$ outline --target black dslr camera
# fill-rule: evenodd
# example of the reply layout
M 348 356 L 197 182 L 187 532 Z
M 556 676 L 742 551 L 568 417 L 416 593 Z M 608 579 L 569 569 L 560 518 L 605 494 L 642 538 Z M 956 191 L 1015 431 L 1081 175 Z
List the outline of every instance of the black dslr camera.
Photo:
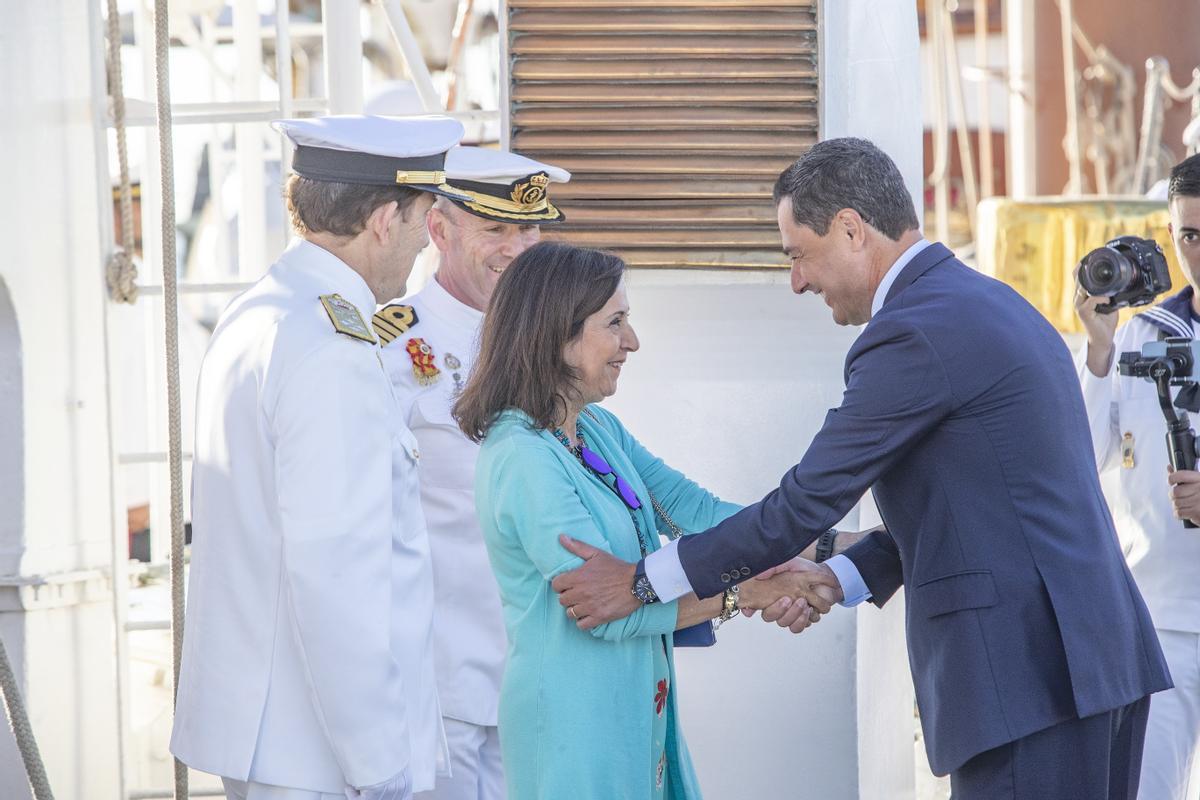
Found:
M 1184 338 L 1167 338 L 1160 341 L 1149 342 L 1143 345 L 1142 350 L 1122 353 L 1118 363 L 1118 370 L 1121 375 L 1145 378 L 1155 384 L 1161 409 L 1167 422 L 1168 429 L 1166 438 L 1171 465 L 1176 469 L 1195 470 L 1197 461 L 1196 436 L 1189 423 L 1186 411 L 1200 413 L 1200 387 L 1193 378 L 1200 362 L 1200 341 Z M 1173 403 L 1170 393 L 1171 386 L 1182 387 Z M 1189 520 L 1184 520 L 1184 528 L 1198 527 Z
M 1079 283 L 1089 296 L 1109 296 L 1109 302 L 1095 307 L 1098 313 L 1110 313 L 1125 306 L 1139 306 L 1151 303 L 1155 297 L 1171 288 L 1168 266 L 1162 251 L 1156 241 L 1132 236 L 1121 236 L 1088 253 L 1081 261 L 1078 270 Z

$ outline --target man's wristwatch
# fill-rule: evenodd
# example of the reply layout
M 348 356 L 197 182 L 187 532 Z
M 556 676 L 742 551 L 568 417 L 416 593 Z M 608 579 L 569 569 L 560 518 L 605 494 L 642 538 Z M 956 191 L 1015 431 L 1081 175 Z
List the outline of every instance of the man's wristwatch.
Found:
M 834 548 L 838 531 L 832 528 L 822 533 L 818 539 L 815 550 L 815 563 L 821 563 L 829 559 L 834 553 Z
M 634 597 L 644 604 L 650 604 L 660 601 L 645 571 L 645 563 L 644 559 L 637 563 L 633 585 L 631 590 Z

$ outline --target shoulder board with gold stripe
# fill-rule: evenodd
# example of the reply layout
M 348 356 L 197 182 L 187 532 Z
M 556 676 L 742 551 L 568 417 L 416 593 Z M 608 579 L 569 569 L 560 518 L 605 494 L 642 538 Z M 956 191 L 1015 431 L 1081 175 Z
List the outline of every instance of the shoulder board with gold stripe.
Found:
M 376 340 L 355 305 L 336 294 L 318 296 L 335 330 L 340 333 L 375 345 Z
M 372 327 L 383 345 L 387 345 L 405 333 L 419 322 L 416 311 L 411 305 L 393 304 L 384 307 L 374 314 L 372 320 Z

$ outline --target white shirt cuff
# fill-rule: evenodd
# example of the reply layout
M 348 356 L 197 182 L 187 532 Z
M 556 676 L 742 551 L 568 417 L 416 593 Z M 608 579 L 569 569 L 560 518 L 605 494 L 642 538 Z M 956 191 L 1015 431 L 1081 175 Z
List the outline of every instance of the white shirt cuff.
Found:
M 646 556 L 645 561 L 646 576 L 661 602 L 670 602 L 693 591 L 692 587 L 684 571 L 677 552 L 678 539 L 671 541 L 661 549 Z
M 843 554 L 838 554 L 828 559 L 824 562 L 833 572 L 837 578 L 842 588 L 844 599 L 838 604 L 844 607 L 853 607 L 871 598 L 871 594 L 854 562 Z

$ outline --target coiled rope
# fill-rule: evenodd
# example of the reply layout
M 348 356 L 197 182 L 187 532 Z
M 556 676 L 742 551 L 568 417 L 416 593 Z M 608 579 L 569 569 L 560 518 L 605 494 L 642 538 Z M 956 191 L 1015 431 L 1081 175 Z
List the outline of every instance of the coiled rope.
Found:
M 121 243 L 110 256 L 106 268 L 106 277 L 111 299 L 115 302 L 133 304 L 137 298 L 138 288 L 136 284 L 137 270 L 132 258 L 134 243 L 132 200 L 132 190 L 128 162 L 126 128 L 125 124 L 126 110 L 120 54 L 121 42 L 120 17 L 116 0 L 107 0 L 108 57 L 108 72 L 118 156 L 120 179 L 119 196 L 120 206 Z

